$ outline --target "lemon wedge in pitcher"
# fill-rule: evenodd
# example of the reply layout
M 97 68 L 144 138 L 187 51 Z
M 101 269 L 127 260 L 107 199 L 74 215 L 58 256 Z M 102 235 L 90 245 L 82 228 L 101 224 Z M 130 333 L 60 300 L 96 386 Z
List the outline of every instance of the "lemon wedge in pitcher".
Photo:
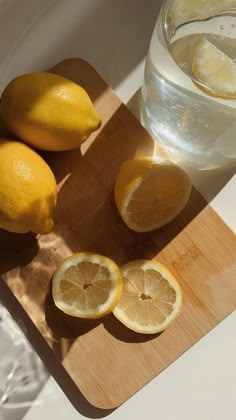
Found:
M 231 58 L 205 38 L 196 47 L 194 53 L 192 66 L 192 70 L 194 75 L 198 81 L 204 84 L 204 86 L 198 86 L 206 93 L 212 94 L 221 98 L 236 99 L 236 64 L 232 58 Z

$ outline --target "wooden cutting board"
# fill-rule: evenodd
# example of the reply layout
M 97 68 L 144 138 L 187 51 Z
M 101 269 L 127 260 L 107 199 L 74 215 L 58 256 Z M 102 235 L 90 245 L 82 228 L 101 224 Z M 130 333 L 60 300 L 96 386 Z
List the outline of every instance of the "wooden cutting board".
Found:
M 1 283 L 1 297 L 65 393 L 79 410 L 90 403 L 96 407 L 109 410 L 124 402 L 188 349 L 236 308 L 236 244 L 234 235 L 194 188 L 189 203 L 181 214 L 167 226 L 149 234 L 134 233 L 125 226 L 119 216 L 114 203 L 113 189 L 116 172 L 123 161 L 137 156 L 152 155 L 158 151 L 151 137 L 90 65 L 79 59 L 71 59 L 58 64 L 52 71 L 81 84 L 89 93 L 103 121 L 101 129 L 93 135 L 80 150 L 68 152 L 43 154 L 55 174 L 59 187 L 59 192 L 54 231 L 47 236 L 17 235 L 0 231 L 1 272 L 3 276 Z M 72 318 L 60 312 L 53 304 L 51 294 L 51 278 L 58 264 L 66 257 L 77 251 L 94 251 L 111 257 L 119 264 L 138 258 L 154 258 L 166 265 L 180 282 L 183 292 L 183 308 L 177 320 L 163 333 L 155 336 L 139 335 L 128 330 L 111 315 L 98 321 L 86 321 Z

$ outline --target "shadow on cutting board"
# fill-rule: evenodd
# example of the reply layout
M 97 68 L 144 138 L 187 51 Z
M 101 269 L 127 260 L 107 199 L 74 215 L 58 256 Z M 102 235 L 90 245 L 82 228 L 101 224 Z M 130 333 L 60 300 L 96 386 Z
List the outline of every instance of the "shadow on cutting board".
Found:
M 129 329 L 117 320 L 113 314 L 110 314 L 103 319 L 103 325 L 107 332 L 113 336 L 117 339 L 124 342 L 131 343 L 142 343 L 156 339 L 157 337 L 161 335 L 161 333 L 153 334 L 139 334 Z
M 58 195 L 58 203 L 55 218 L 55 231 L 60 240 L 66 243 L 71 253 L 79 251 L 92 251 L 107 255 L 119 264 L 123 264 L 132 259 L 141 258 L 152 258 L 188 225 L 207 204 L 198 192 L 193 188 L 188 204 L 178 217 L 171 223 L 155 232 L 155 242 L 152 238 L 152 233 L 136 233 L 126 227 L 117 211 L 114 199 L 114 185 L 117 172 L 121 164 L 126 160 L 136 157 L 153 155 L 154 145 L 152 139 L 122 104 L 98 134 L 90 146 L 83 155 L 77 150 L 64 153 L 47 155 L 47 160 L 57 179 L 62 185 Z
M 0 256 L 1 254 L 0 263 L 0 274 L 5 273 L 14 268 L 18 266 L 25 266 L 30 263 L 37 254 L 39 250 L 39 246 L 36 237 L 33 233 L 19 234 L 11 233 L 4 230 L 0 229 Z
M 63 360 L 75 339 L 87 333 L 98 326 L 103 322 L 103 319 L 93 320 L 78 319 L 78 318 L 70 316 L 60 310 L 54 305 L 51 288 L 51 283 L 49 289 L 44 302 L 44 307 L 46 324 L 50 327 L 50 329 L 53 333 L 52 346 L 57 356 L 61 360 Z

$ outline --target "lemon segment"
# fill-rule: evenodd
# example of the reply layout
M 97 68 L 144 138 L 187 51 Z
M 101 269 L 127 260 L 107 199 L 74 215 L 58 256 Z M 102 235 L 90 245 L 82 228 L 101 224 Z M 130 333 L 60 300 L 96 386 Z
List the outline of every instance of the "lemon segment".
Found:
M 86 91 L 79 85 L 65 78 L 55 74 L 44 72 L 36 72 L 19 76 L 12 80 L 5 89 L 2 94 L 0 105 L 0 115 L 7 128 L 18 137 L 30 145 L 43 150 L 56 151 L 60 151 L 72 149 L 79 147 L 89 136 L 93 132 L 100 126 L 101 120 L 94 107 Z
M 182 305 L 182 294 L 181 289 L 177 281 L 167 268 L 160 263 L 148 260 L 137 260 L 126 264 L 120 268 L 124 282 L 122 295 L 120 301 L 113 311 L 116 318 L 128 328 L 136 332 L 146 334 L 154 334 L 163 331 L 172 323 L 179 313 Z
M 179 27 L 181 24 L 192 21 L 202 21 L 210 17 L 210 16 L 214 16 L 218 14 L 224 10 L 227 2 L 228 11 L 230 8 L 235 9 L 235 0 L 229 0 L 225 3 L 220 0 L 176 0 L 173 2 L 171 2 L 169 10 L 169 15 L 173 22 L 175 27 Z
M 221 98 L 227 98 L 231 99 L 236 98 L 236 63 L 227 55 L 206 39 L 203 39 L 196 47 L 194 53 L 192 66 L 192 70 L 194 75 L 198 81 L 204 84 L 204 86 L 198 86 L 208 94 L 208 88 L 210 92 Z
M 123 284 L 121 273 L 114 261 L 104 256 L 87 252 L 83 252 L 74 254 L 63 261 L 54 274 L 52 284 L 52 292 L 55 305 L 61 310 L 69 315 L 76 317 L 92 319 L 96 319 L 106 315 L 112 311 L 119 301 L 121 296 Z
M 177 165 L 172 162 L 162 159 L 147 157 L 145 158 L 140 158 L 127 161 L 122 164 L 117 174 L 114 191 L 116 205 L 121 216 L 126 225 L 131 229 L 137 232 L 146 232 L 154 230 L 166 224 L 175 218 L 187 203 L 191 190 L 191 182 L 189 177 L 185 171 Z
M 25 233 L 29 231 L 42 234 L 48 234 L 53 228 L 53 214 L 56 206 L 57 198 L 57 187 L 55 178 L 51 170 L 44 160 L 33 150 L 28 146 L 20 142 L 6 139 L 0 139 L 0 201 L 1 205 L 0 210 L 0 228 L 17 233 Z

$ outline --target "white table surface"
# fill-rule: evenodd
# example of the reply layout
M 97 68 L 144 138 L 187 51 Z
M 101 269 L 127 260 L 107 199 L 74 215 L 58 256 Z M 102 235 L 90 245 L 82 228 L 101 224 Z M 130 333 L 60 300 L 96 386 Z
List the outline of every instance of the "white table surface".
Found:
M 88 60 L 112 87 L 124 102 L 135 112 L 137 103 L 135 94 L 141 85 L 145 56 L 156 19 L 162 1 L 153 0 L 0 0 L 0 23 L 2 36 L 0 40 L 0 90 L 15 76 L 24 72 L 47 69 L 67 57 L 79 56 Z M 194 346 L 128 401 L 109 415 L 107 419 L 140 420 L 144 418 L 166 420 L 235 420 L 236 416 L 236 310 Z M 232 169 L 194 175 L 193 180 L 195 185 L 233 231 L 236 231 L 235 201 L 236 191 L 236 178 Z M 77 420 L 88 417 L 92 418 L 96 413 L 86 416 L 81 405 L 82 414 L 75 410 L 51 376 L 23 420 L 60 419 Z

